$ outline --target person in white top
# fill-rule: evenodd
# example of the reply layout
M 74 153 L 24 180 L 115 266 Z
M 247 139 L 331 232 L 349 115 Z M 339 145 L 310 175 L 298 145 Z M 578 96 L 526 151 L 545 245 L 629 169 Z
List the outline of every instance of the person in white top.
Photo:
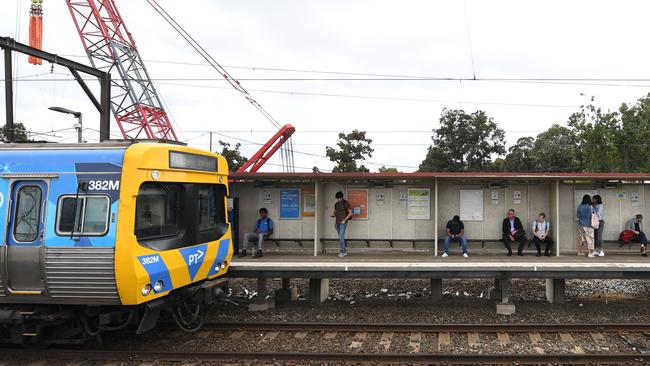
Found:
M 532 225 L 532 231 L 534 236 L 533 241 L 536 247 L 537 251 L 537 257 L 541 256 L 541 244 L 544 243 L 545 245 L 545 256 L 551 256 L 551 249 L 554 242 L 550 235 L 550 223 L 546 220 L 546 216 L 543 212 L 538 215 L 538 219 L 534 221 Z
M 604 210 L 602 199 L 600 195 L 594 195 L 592 198 L 595 212 L 598 217 L 599 221 L 599 227 L 594 230 L 595 243 L 595 247 L 594 256 L 604 257 L 605 256 L 603 244 L 603 235 L 605 219 Z

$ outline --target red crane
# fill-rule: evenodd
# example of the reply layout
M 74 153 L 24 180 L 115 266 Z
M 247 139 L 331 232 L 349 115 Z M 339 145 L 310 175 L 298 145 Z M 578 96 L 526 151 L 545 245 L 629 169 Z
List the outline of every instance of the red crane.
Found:
M 112 79 L 111 108 L 124 139 L 139 139 L 178 140 L 167 114 L 162 106 L 161 100 L 152 82 L 134 41 L 117 9 L 113 0 L 66 0 L 70 12 L 92 66 L 106 72 L 117 71 L 121 77 Z
M 244 164 L 240 168 L 237 172 L 245 172 L 249 169 L 249 172 L 257 172 L 274 154 L 291 136 L 295 132 L 295 128 L 292 125 L 288 124 L 281 127 L 281 129 L 257 152 Z

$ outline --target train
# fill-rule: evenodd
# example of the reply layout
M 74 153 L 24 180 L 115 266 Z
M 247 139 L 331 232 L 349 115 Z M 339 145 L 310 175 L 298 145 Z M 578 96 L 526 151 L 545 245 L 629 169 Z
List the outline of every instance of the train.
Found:
M 150 141 L 128 142 L 111 141 L 93 144 L 0 144 L 0 223 L 0 297 L 0 341 L 18 344 L 79 344 L 98 337 L 104 332 L 131 328 L 138 334 L 154 329 L 160 318 L 167 318 L 188 332 L 200 328 L 210 307 L 217 303 L 227 289 L 227 273 L 232 253 L 232 234 L 228 217 L 228 166 L 226 160 L 220 155 L 179 144 Z

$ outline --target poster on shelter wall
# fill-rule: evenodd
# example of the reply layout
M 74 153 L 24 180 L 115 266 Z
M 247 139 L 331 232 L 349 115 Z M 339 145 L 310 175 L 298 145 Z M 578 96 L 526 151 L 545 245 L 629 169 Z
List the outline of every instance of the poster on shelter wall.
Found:
M 430 193 L 430 189 L 426 188 L 409 188 L 408 191 L 407 214 L 407 218 L 410 220 L 430 220 L 431 202 Z
M 460 216 L 461 220 L 466 221 L 483 221 L 484 218 L 483 213 L 483 190 L 460 189 L 460 200 L 459 204 L 460 210 Z
M 315 215 L 316 202 L 314 189 L 310 188 L 302 189 L 302 217 L 314 217 Z
M 301 189 L 280 189 L 280 219 L 301 219 Z
M 368 219 L 368 189 L 347 189 L 347 199 L 351 206 L 352 212 L 352 219 Z

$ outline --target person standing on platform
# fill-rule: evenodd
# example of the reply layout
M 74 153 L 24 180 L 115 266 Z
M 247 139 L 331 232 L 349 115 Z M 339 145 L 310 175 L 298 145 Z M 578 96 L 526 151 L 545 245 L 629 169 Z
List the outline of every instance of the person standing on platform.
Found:
M 592 205 L 592 198 L 588 195 L 584 195 L 581 203 L 578 207 L 576 213 L 578 221 L 578 229 L 580 236 L 580 240 L 578 250 L 578 255 L 583 255 L 583 249 L 586 244 L 588 250 L 588 257 L 593 258 L 594 242 L 594 229 L 592 226 L 592 214 L 594 213 L 594 209 Z
M 642 256 L 647 257 L 648 255 L 646 251 L 647 238 L 644 232 L 643 223 L 642 224 L 643 217 L 641 214 L 637 214 L 633 219 L 628 222 L 627 226 L 627 230 L 631 230 L 635 234 L 631 241 L 633 242 L 637 242 L 641 244 L 641 250 Z
M 533 241 L 537 250 L 537 257 L 541 256 L 541 245 L 545 243 L 545 256 L 551 256 L 551 249 L 554 242 L 550 235 L 550 223 L 546 220 L 546 216 L 543 212 L 538 215 L 538 219 L 534 221 L 532 227 L 533 235 Z
M 344 199 L 344 194 L 340 191 L 335 194 L 336 201 L 332 215 L 335 219 L 335 228 L 338 234 L 339 242 L 339 257 L 345 257 L 347 254 L 345 238 L 345 233 L 347 224 L 349 220 L 352 216 L 352 209 L 350 203 Z
M 511 256 L 512 252 L 511 243 L 518 242 L 518 249 L 517 253 L 519 256 L 523 256 L 523 250 L 524 246 L 527 242 L 526 234 L 520 219 L 516 217 L 514 209 L 509 209 L 507 213 L 507 217 L 503 221 L 502 229 L 503 233 L 503 239 L 502 239 L 507 250 L 508 251 L 507 256 Z
M 444 241 L 444 252 L 441 257 L 445 258 L 448 257 L 448 251 L 450 242 L 454 241 L 458 241 L 462 246 L 463 253 L 463 257 L 468 258 L 467 247 L 467 241 L 464 235 L 464 225 L 459 216 L 455 215 L 451 220 L 447 222 L 446 228 L 447 234 Z
M 245 233 L 243 247 L 239 254 L 240 258 L 246 257 L 248 245 L 249 241 L 257 241 L 257 252 L 253 256 L 254 258 L 263 257 L 263 247 L 264 239 L 272 234 L 274 229 L 274 223 L 268 216 L 268 210 L 265 208 L 260 208 L 259 213 L 260 217 L 256 223 L 254 232 Z
M 595 247 L 594 256 L 605 257 L 603 242 L 604 220 L 604 207 L 602 201 L 601 195 L 594 195 L 592 198 L 595 212 L 598 218 L 599 222 L 598 228 L 594 230 L 594 235 Z

